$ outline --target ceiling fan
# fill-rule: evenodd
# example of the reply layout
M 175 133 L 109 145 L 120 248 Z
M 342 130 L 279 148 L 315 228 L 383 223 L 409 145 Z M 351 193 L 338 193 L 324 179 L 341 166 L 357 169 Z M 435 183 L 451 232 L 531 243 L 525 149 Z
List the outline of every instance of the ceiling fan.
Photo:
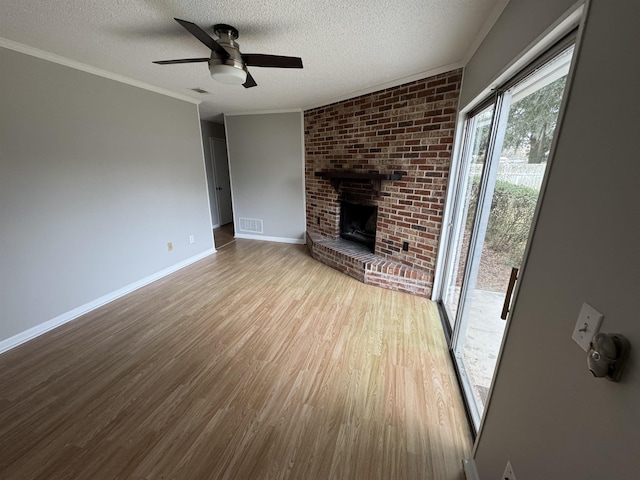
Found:
M 174 19 L 190 33 L 211 50 L 211 56 L 204 58 L 196 58 L 158 61 L 152 62 L 160 65 L 190 63 L 208 62 L 210 73 L 215 80 L 228 84 L 242 84 L 246 89 L 257 85 L 247 68 L 248 67 L 303 68 L 301 58 L 284 56 L 259 54 L 242 54 L 236 41 L 239 35 L 238 30 L 230 25 L 222 24 L 213 25 L 214 32 L 219 37 L 216 41 L 200 27 L 194 23 L 176 18 Z

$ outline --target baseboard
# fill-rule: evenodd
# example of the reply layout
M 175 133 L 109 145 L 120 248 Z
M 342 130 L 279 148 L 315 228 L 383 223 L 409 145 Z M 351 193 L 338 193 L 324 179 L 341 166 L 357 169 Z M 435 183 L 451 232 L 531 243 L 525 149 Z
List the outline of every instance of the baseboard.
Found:
M 475 461 L 474 459 L 465 459 L 462 461 L 466 480 L 480 480 Z
M 0 341 L 0 354 L 18 346 L 32 339 L 96 309 L 121 297 L 164 277 L 208 256 L 216 252 L 215 248 L 212 248 L 144 278 L 78 307 L 73 309 L 45 322 L 4 340 Z
M 280 237 L 275 237 L 259 235 L 245 234 L 239 233 L 235 233 L 235 238 L 266 241 L 284 243 L 295 244 L 299 244 L 303 245 L 307 242 L 305 239 L 300 239 Z

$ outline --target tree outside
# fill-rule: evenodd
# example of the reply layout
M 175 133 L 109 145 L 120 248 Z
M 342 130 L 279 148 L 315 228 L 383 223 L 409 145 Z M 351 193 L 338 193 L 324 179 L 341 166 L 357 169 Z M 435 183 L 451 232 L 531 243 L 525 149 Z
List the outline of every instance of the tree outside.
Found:
M 524 151 L 528 163 L 534 164 L 546 162 L 556 126 L 563 93 L 567 77 L 563 76 L 555 81 L 517 101 L 511 104 L 504 141 L 503 150 Z
M 546 162 L 557 123 L 562 97 L 567 77 L 563 76 L 534 92 L 516 101 L 511 103 L 501 157 L 526 159 L 527 163 L 536 164 Z M 490 118 L 480 118 L 476 131 L 474 150 L 477 154 L 473 158 L 474 163 L 481 163 L 485 162 L 485 156 L 490 130 Z
M 538 197 L 538 189 L 514 184 L 506 173 L 502 177 L 505 167 L 499 167 L 497 181 L 492 199 L 491 212 L 484 243 L 478 286 L 491 290 L 504 288 L 503 284 L 508 278 L 508 267 L 521 263 Z M 567 76 L 563 76 L 543 87 L 511 103 L 501 155 L 507 164 L 525 161 L 529 164 L 540 164 L 547 161 L 557 121 Z M 477 152 L 473 163 L 484 163 L 490 128 L 490 112 L 486 116 L 479 118 L 476 124 L 473 151 Z M 471 196 L 476 198 L 478 193 L 479 176 L 472 180 Z M 468 223 L 467 232 L 472 227 Z

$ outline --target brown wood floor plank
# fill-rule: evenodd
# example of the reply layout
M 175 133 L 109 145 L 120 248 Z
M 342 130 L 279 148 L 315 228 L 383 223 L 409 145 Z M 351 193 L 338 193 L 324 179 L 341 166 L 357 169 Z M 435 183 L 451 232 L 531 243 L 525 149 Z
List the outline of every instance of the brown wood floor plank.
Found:
M 229 223 L 218 228 L 214 230 L 214 241 L 216 249 L 223 247 L 229 244 L 235 240 L 234 233 L 234 227 L 233 223 Z
M 123 478 L 236 479 L 462 479 L 461 459 L 468 456 L 472 440 L 435 305 L 426 299 L 364 285 L 313 260 L 302 246 L 236 240 L 214 255 L 109 304 L 0 356 L 0 479 L 72 478 L 103 479 Z

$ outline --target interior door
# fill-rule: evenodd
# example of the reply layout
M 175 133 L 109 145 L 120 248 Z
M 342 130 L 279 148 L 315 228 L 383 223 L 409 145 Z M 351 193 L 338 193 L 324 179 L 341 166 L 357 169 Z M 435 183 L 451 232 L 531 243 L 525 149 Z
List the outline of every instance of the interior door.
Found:
M 573 45 L 564 48 L 499 89 L 492 100 L 471 114 L 466 123 L 466 136 L 456 204 L 440 298 L 448 318 L 453 324 L 452 351 L 474 425 L 478 427 L 486 405 L 504 335 L 507 315 L 511 301 L 511 295 L 530 235 L 544 177 L 573 51 Z
M 226 140 L 211 138 L 210 141 L 213 158 L 214 172 L 214 180 L 220 221 L 220 225 L 224 225 L 233 222 L 233 217 L 232 202 L 229 170 L 227 154 Z

